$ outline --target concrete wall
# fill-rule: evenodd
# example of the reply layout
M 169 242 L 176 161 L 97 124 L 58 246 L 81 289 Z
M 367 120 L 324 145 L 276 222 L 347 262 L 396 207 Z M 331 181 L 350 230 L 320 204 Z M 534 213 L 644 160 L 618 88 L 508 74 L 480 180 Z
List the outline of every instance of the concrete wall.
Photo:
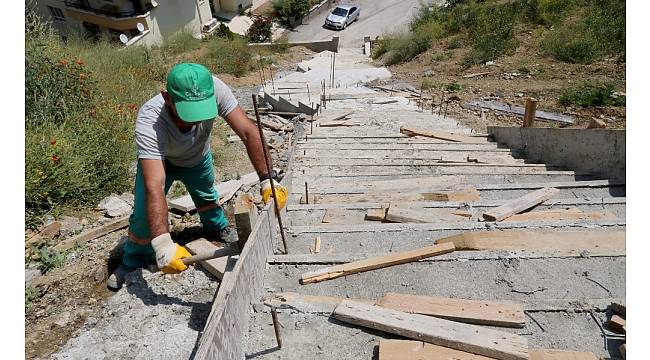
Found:
M 212 18 L 210 7 L 208 0 L 190 0 L 186 1 L 170 0 L 158 0 L 159 6 L 153 9 L 147 18 L 151 32 L 143 39 L 143 43 L 147 45 L 158 45 L 162 43 L 164 39 L 184 29 L 194 34 L 199 34 L 202 24 Z
M 70 18 L 66 12 L 66 8 L 64 4 L 61 0 L 40 0 L 30 4 L 31 7 L 37 15 L 38 15 L 44 20 L 52 24 L 52 26 L 59 34 L 64 35 L 68 34 L 72 31 L 78 30 L 80 26 L 80 23 L 74 19 Z M 65 21 L 56 20 L 51 16 L 51 12 L 49 11 L 48 6 L 60 9 L 64 13 Z
M 303 46 L 311 50 L 316 52 L 329 51 L 338 52 L 339 37 L 334 37 L 330 40 L 328 40 L 305 42 L 290 42 L 286 44 L 289 47 L 299 46 Z M 274 46 L 278 46 L 278 44 L 272 43 L 250 43 L 249 46 L 256 48 L 260 48 L 265 49 L 270 48 Z
M 521 149 L 523 156 L 527 159 L 561 167 L 580 172 L 593 174 L 604 179 L 612 179 L 625 180 L 625 154 L 626 130 L 589 129 L 522 128 L 518 127 L 496 127 L 488 126 L 489 136 L 499 143 L 511 148 Z
M 234 12 L 239 12 L 240 8 L 240 4 L 241 5 L 241 9 L 246 9 L 253 6 L 253 1 L 251 0 L 221 0 L 220 2 L 221 8 L 227 11 Z

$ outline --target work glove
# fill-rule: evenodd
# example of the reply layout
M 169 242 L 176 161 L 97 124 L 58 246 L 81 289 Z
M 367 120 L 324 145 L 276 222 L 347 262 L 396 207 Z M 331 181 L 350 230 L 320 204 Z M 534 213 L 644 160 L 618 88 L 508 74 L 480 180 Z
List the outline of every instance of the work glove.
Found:
M 272 197 L 273 193 L 272 194 L 271 181 L 272 181 L 275 188 L 276 195 L 277 199 L 276 200 L 280 209 L 281 209 L 285 206 L 288 196 L 288 191 L 286 187 L 280 185 L 276 180 L 272 179 L 265 179 L 260 183 L 261 187 L 262 199 L 266 205 Z
M 164 274 L 177 274 L 189 268 L 180 259 L 192 256 L 187 249 L 173 242 L 169 233 L 164 233 L 152 239 L 151 244 L 154 250 L 158 267 Z

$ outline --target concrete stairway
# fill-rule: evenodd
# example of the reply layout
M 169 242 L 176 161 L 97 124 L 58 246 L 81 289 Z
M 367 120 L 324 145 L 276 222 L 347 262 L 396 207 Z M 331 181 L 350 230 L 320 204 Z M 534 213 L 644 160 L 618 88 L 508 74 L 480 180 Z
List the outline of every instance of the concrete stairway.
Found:
M 607 338 L 608 352 L 603 345 L 603 335 L 596 321 L 605 321 L 604 309 L 611 299 L 625 299 L 625 255 L 591 256 L 563 256 L 537 252 L 479 251 L 462 251 L 417 262 L 362 273 L 314 284 L 299 285 L 300 275 L 324 266 L 431 245 L 436 239 L 470 231 L 517 229 L 525 230 L 546 229 L 558 231 L 581 230 L 611 231 L 625 229 L 625 185 L 542 164 L 532 164 L 518 157 L 518 149 L 500 148 L 486 138 L 458 125 L 453 119 L 431 114 L 430 110 L 420 111 L 414 102 L 404 97 L 387 97 L 367 87 L 354 87 L 355 93 L 371 97 L 329 102 L 319 120 L 354 110 L 350 120 L 361 124 L 353 127 L 319 127 L 317 121 L 306 137 L 297 141 L 292 168 L 292 190 L 285 219 L 289 254 L 272 256 L 268 261 L 265 283 L 268 294 L 284 292 L 369 300 L 375 300 L 389 292 L 472 299 L 507 300 L 523 303 L 530 316 L 524 329 L 500 329 L 526 336 L 530 347 L 590 351 L 599 356 L 617 355 L 618 341 Z M 353 327 L 330 318 L 328 312 L 288 306 L 278 314 L 282 325 L 283 349 L 277 350 L 269 315 L 265 310 L 251 314 L 247 343 L 247 354 L 258 359 L 372 359 L 380 339 L 396 336 L 368 329 Z M 484 211 L 543 187 L 557 187 L 561 192 L 534 210 L 577 208 L 586 212 L 605 212 L 609 216 L 599 219 L 504 222 L 483 222 L 479 217 Z M 481 200 L 458 202 L 422 201 L 404 203 L 394 192 L 386 191 L 379 198 L 370 196 L 373 181 L 411 178 L 447 177 L 450 186 L 477 188 Z M 397 203 L 427 209 L 458 209 L 468 211 L 473 217 L 455 220 L 445 217 L 430 223 L 389 223 L 363 220 L 367 210 Z M 399 127 L 405 125 L 474 136 L 472 143 L 457 143 L 420 137 L 409 138 L 399 133 Z M 300 199 L 305 197 L 305 182 L 310 195 L 318 194 L 315 203 L 301 204 Z M 320 253 L 311 254 L 316 236 L 321 238 Z M 374 104 L 393 99 L 398 101 L 390 104 Z M 332 93 L 350 93 L 338 87 Z M 595 318 L 584 308 L 595 309 Z M 466 162 L 476 158 L 480 163 Z M 529 294 L 525 291 L 544 289 Z

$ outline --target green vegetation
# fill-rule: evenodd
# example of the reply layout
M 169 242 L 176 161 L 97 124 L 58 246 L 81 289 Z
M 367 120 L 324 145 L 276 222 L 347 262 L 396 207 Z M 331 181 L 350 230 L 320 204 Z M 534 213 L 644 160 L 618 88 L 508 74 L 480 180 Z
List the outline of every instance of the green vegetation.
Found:
M 461 90 L 462 88 L 461 86 L 458 82 L 454 81 L 445 86 L 445 90 L 449 92 L 456 92 Z
M 164 87 L 167 72 L 176 62 L 187 61 L 205 64 L 213 73 L 241 76 L 251 69 L 252 54 L 243 38 L 226 31 L 218 32 L 224 37 L 215 37 L 205 43 L 195 39 L 185 31 L 169 38 L 159 47 L 146 48 L 138 46 L 125 48 L 121 45 L 105 41 L 93 42 L 71 36 L 64 44 L 50 27 L 30 12 L 26 17 L 25 40 L 25 184 L 26 226 L 33 229 L 41 225 L 44 214 L 58 216 L 64 212 L 96 205 L 98 201 L 110 194 L 128 191 L 133 187 L 130 170 L 135 158 L 133 134 L 135 117 L 140 106 Z M 207 51 L 196 51 L 202 47 L 207 47 Z
M 242 76 L 252 69 L 253 65 L 253 53 L 248 46 L 246 40 L 240 37 L 235 37 L 231 40 L 217 37 L 211 40 L 208 44 L 208 54 L 204 62 L 209 69 L 216 73 L 225 73 L 232 74 L 236 76 Z
M 537 42 L 545 54 L 562 61 L 578 63 L 589 63 L 608 55 L 618 55 L 624 57 L 625 45 L 625 1 L 617 0 L 518 0 L 512 1 L 482 0 L 459 0 L 448 2 L 448 6 L 444 7 L 426 5 L 421 8 L 410 24 L 410 32 L 391 35 L 378 42 L 373 53 L 373 59 L 386 54 L 386 63 L 391 64 L 407 61 L 432 47 L 434 41 L 449 37 L 446 48 L 455 49 L 466 43 L 472 48 L 463 60 L 463 65 L 468 66 L 495 59 L 500 56 L 512 53 L 518 45 L 514 32 L 521 28 L 542 27 L 542 31 L 534 32 Z
M 249 42 L 256 43 L 260 43 L 264 42 L 271 41 L 272 35 L 272 20 L 270 17 L 266 17 L 257 15 L 251 15 L 253 21 L 251 25 L 246 34 L 246 38 Z
M 575 105 L 583 107 L 602 106 L 625 106 L 625 96 L 620 96 L 614 95 L 615 89 L 615 84 L 611 83 L 586 82 L 574 87 L 564 89 L 559 99 L 560 105 L 568 106 L 569 105 Z
M 291 18 L 296 19 L 300 18 L 306 14 L 309 9 L 311 5 L 310 0 L 273 0 L 273 8 L 277 13 L 280 21 L 286 24 L 291 24 Z
M 39 268 L 42 273 L 46 273 L 53 269 L 61 267 L 65 262 L 66 257 L 65 253 L 60 252 L 44 247 L 39 249 L 38 248 L 39 262 Z
M 37 287 L 31 286 L 26 286 L 25 289 L 25 310 L 29 310 L 34 302 L 42 297 L 45 293 L 42 289 Z

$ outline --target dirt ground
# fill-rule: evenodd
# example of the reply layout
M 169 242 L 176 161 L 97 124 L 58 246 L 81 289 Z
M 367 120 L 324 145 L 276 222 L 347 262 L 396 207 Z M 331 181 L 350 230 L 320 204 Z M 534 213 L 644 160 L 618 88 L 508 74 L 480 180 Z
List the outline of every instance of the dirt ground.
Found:
M 485 109 L 483 121 L 479 111 L 467 110 L 460 106 L 463 102 L 484 97 L 499 97 L 498 101 L 524 107 L 526 97 L 532 97 L 538 100 L 537 109 L 576 116 L 576 123 L 566 127 L 573 128 L 585 128 L 593 117 L 599 118 L 607 124 L 608 128 L 617 129 L 626 128 L 626 107 L 598 107 L 586 108 L 561 106 L 558 102 L 562 89 L 579 84 L 587 80 L 602 81 L 615 81 L 626 84 L 625 63 L 618 63 L 613 59 L 607 59 L 588 65 L 563 63 L 541 55 L 536 47 L 530 30 L 522 29 L 515 34 L 520 44 L 513 54 L 496 59 L 494 65 L 479 64 L 466 69 L 461 65 L 463 57 L 470 49 L 462 47 L 451 49 L 447 40 L 442 40 L 431 49 L 406 63 L 388 66 L 395 79 L 409 83 L 419 90 L 422 85 L 433 87 L 433 91 L 425 91 L 423 96 L 434 94 L 437 104 L 441 98 L 443 89 L 454 82 L 460 84 L 460 90 L 447 92 L 445 97 L 449 98 L 454 95 L 458 98 L 448 104 L 447 115 L 456 118 L 461 123 L 480 133 L 485 133 L 488 125 L 507 126 L 521 126 L 522 118 L 495 114 Z M 534 127 L 559 127 L 557 123 L 536 121 Z M 465 79 L 463 75 L 489 72 L 488 74 Z M 624 86 L 616 91 L 625 93 Z M 425 107 L 430 109 L 430 103 Z M 380 63 L 379 59 L 374 63 Z

